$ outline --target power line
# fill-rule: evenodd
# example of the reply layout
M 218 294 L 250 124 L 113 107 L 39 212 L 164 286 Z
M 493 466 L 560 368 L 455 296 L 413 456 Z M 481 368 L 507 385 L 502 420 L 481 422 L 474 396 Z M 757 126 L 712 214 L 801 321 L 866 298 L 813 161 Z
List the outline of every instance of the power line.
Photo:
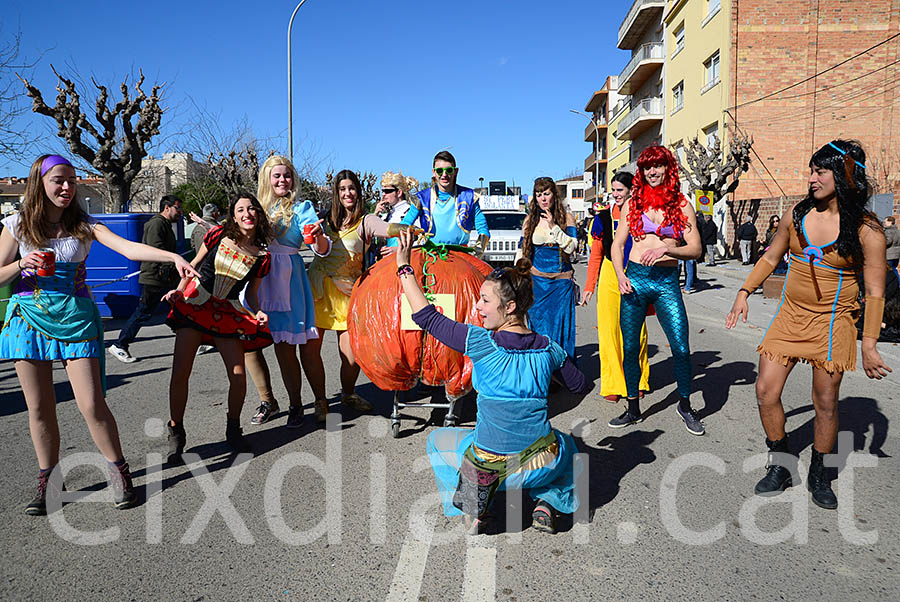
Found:
M 889 37 L 875 45 L 832 66 L 824 70 L 776 91 L 753 100 L 730 107 L 730 109 L 735 109 L 747 106 L 775 96 L 783 92 L 814 79 L 847 63 L 879 47 L 896 38 L 900 37 L 900 32 Z
M 819 112 L 836 108 L 845 103 L 858 97 L 867 95 L 871 93 L 883 94 L 897 86 L 900 81 L 900 75 L 892 79 L 875 83 L 863 88 L 857 88 L 843 92 L 839 95 L 825 101 L 825 105 L 813 108 L 807 107 L 795 112 L 766 119 L 744 120 L 743 125 L 763 123 L 771 124 L 790 120 L 808 118 L 814 110 Z
M 771 172 L 765 163 L 755 150 L 751 144 L 749 149 L 760 162 L 766 171 L 778 187 L 781 192 L 782 196 L 787 196 L 780 184 Z M 736 130 L 741 134 L 747 136 L 741 130 L 741 129 L 733 115 L 731 114 L 730 109 L 725 109 L 725 113 L 731 118 L 734 123 Z
M 810 92 L 806 92 L 788 96 L 781 97 L 779 100 L 786 100 L 820 93 L 833 88 L 842 86 L 853 82 L 883 70 L 899 63 L 900 63 L 900 59 L 891 62 L 878 68 L 856 77 L 837 84 L 830 85 Z

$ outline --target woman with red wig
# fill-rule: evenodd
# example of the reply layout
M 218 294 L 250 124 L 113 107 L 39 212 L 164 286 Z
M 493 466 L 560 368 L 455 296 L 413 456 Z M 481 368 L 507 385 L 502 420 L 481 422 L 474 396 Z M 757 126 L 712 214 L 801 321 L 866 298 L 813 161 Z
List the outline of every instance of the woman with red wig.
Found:
M 640 335 L 648 305 L 652 304 L 672 350 L 679 400 L 677 411 L 689 432 L 701 436 L 705 431 L 696 412 L 690 407 L 691 367 L 687 317 L 679 285 L 678 260 L 698 259 L 701 252 L 701 243 L 694 210 L 680 191 L 677 163 L 671 152 L 663 146 L 651 146 L 642 151 L 638 158 L 638 172 L 634 179 L 631 198 L 623 204 L 622 213 L 627 219 L 617 230 L 611 249 L 611 257 L 622 295 L 620 317 L 623 345 L 624 367 L 627 395 L 627 410 L 609 422 L 609 427 L 620 428 L 642 421 L 639 404 L 640 359 Z M 633 240 L 628 263 L 624 266 L 624 249 L 629 233 Z

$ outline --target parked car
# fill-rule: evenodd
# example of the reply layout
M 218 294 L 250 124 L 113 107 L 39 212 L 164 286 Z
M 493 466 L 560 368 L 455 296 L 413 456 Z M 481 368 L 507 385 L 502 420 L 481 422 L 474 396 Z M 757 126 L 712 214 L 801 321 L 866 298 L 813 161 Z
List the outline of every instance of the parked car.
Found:
M 485 211 L 484 214 L 487 220 L 489 229 L 492 234 L 483 258 L 487 263 L 495 264 L 513 263 L 517 251 L 519 247 L 522 234 L 522 226 L 526 213 L 519 211 Z M 471 245 L 477 240 L 477 232 L 473 231 Z

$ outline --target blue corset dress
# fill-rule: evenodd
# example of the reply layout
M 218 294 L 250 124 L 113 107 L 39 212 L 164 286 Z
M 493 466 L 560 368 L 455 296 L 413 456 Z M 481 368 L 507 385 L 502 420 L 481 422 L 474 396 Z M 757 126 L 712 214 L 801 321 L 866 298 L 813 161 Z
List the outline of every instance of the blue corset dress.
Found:
M 574 359 L 575 353 L 575 327 L 576 287 L 573 278 L 549 278 L 533 275 L 533 284 L 534 302 L 528 313 L 529 325 L 530 329 L 549 338 L 565 350 L 568 355 Z M 572 264 L 562 259 L 559 247 L 555 245 L 534 245 L 531 260 L 535 269 L 548 274 L 557 274 L 572 271 Z

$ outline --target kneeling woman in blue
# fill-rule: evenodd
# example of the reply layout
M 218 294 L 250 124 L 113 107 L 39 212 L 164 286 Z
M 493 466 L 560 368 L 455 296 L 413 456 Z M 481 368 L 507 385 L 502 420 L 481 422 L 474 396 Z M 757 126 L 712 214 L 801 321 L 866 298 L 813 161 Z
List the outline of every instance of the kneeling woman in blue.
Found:
M 570 255 L 577 247 L 575 219 L 558 199 L 556 184 L 552 178 L 541 177 L 535 180 L 533 199 L 530 204 L 528 214 L 523 224 L 522 255 L 530 260 L 533 285 L 533 304 L 528 311 L 528 324 L 533 331 L 548 337 L 564 349 L 569 357 L 574 358 L 575 346 L 575 324 L 576 288 L 573 268 L 570 262 Z
M 473 385 L 478 391 L 478 412 L 475 429 L 442 428 L 434 431 L 428 438 L 428 450 L 446 515 L 467 515 L 476 529 L 485 520 L 495 493 L 500 490 L 527 489 L 537 503 L 533 513 L 533 526 L 541 530 L 555 532 L 555 511 L 572 514 L 579 506 L 574 486 L 575 470 L 573 463 L 576 450 L 573 438 L 550 427 L 547 397 L 551 376 L 556 372 L 570 390 L 581 392 L 587 389 L 586 379 L 558 344 L 525 328 L 526 313 L 532 302 L 530 263 L 524 259 L 519 261 L 516 268 L 499 268 L 488 276 L 482 286 L 476 307 L 483 320 L 484 327 L 461 324 L 443 316 L 426 300 L 409 261 L 413 235 L 403 232 L 397 254 L 398 275 L 417 324 L 444 344 L 467 355 L 473 361 Z
M 98 310 L 85 283 L 85 261 L 94 240 L 132 260 L 174 263 L 180 274 L 194 274 L 192 267 L 178 255 L 121 238 L 83 212 L 76 201 L 75 170 L 67 159 L 56 155 L 42 155 L 31 167 L 21 212 L 4 219 L 0 245 L 0 284 L 6 284 L 21 274 L 8 306 L 0 337 L 0 358 L 13 360 L 28 410 L 30 432 L 40 468 L 36 495 L 24 511 L 30 515 L 46 515 L 48 496 L 59 502 L 58 493 L 62 487 L 61 481 L 50 476 L 59 461 L 60 437 L 52 370 L 53 362 L 57 360 L 63 363 L 79 409 L 84 417 L 96 446 L 109 463 L 116 508 L 129 508 L 137 503 L 128 466 L 124 460 L 116 422 L 106 402 L 103 339 L 104 331 Z M 22 258 L 14 262 L 17 249 Z

